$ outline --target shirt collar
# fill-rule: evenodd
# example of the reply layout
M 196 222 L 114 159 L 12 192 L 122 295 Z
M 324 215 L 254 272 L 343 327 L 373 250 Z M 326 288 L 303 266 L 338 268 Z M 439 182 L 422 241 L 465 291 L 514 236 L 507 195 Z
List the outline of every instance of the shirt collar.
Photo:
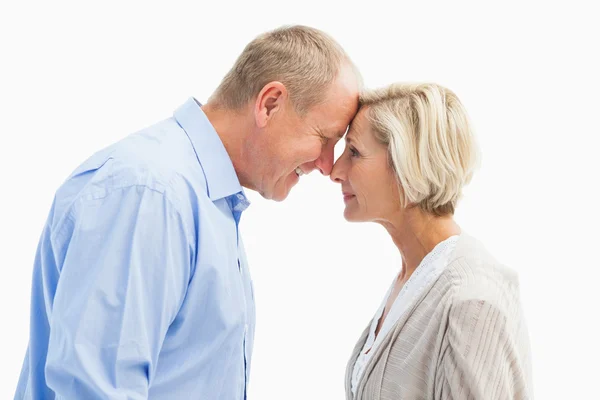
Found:
M 219 136 L 203 111 L 199 102 L 193 97 L 189 99 L 174 112 L 174 118 L 187 134 L 191 142 L 206 179 L 209 198 L 213 201 L 240 193 L 246 198 L 235 171 L 231 160 Z

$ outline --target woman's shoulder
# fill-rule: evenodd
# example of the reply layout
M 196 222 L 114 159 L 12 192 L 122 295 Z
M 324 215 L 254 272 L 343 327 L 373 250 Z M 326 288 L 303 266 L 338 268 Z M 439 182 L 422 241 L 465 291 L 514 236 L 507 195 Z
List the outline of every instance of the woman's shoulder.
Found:
M 517 271 L 497 261 L 495 257 L 490 253 L 480 241 L 469 235 L 463 233 L 457 243 L 453 254 L 446 269 L 441 278 L 450 294 L 451 302 L 468 302 L 472 301 L 488 303 L 499 308 L 507 311 L 520 303 L 519 282 Z

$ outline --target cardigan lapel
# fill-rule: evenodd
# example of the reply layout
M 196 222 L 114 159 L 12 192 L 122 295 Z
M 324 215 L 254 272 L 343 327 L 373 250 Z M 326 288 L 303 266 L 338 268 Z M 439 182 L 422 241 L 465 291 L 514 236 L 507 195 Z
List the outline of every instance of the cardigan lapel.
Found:
M 345 385 L 346 391 L 346 399 L 351 400 L 354 398 L 352 394 L 351 385 L 353 371 L 354 365 L 361 351 L 368 336 L 372 322 L 372 319 L 366 328 L 361 335 L 357 343 L 347 364 L 346 371 Z
M 363 346 L 369 331 L 370 323 L 365 331 L 354 350 L 351 360 L 350 360 L 346 378 L 347 383 L 346 388 L 347 394 L 347 398 L 357 400 L 362 399 L 366 384 L 379 360 L 385 358 L 381 361 L 385 363 L 390 349 L 390 343 L 393 339 L 397 338 L 405 324 L 418 305 L 427 295 L 437 280 L 433 278 L 423 289 L 419 295 L 413 299 L 406 311 L 384 338 L 371 357 L 365 366 L 364 371 L 358 383 L 355 397 L 353 399 L 350 387 L 351 383 L 348 378 L 352 373 L 353 366 Z M 469 253 L 474 243 L 474 238 L 463 232 L 457 243 L 452 256 L 449 260 L 448 265 Z M 377 387 L 381 388 L 381 382 L 376 382 Z M 384 376 L 372 377 L 381 380 Z

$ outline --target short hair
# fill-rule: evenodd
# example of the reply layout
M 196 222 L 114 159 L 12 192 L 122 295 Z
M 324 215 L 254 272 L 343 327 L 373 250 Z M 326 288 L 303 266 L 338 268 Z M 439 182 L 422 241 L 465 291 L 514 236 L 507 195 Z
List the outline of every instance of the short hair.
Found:
M 305 26 L 286 26 L 261 34 L 247 45 L 231 69 L 224 78 L 209 101 L 227 109 L 240 109 L 259 93 L 266 84 L 277 80 L 286 86 L 291 100 L 297 112 L 303 113 L 324 100 L 329 85 L 336 79 L 344 62 L 350 63 L 356 74 L 358 72 L 341 46 L 327 34 L 317 29 Z
M 472 127 L 465 109 L 456 95 L 447 88 L 432 83 L 412 84 L 396 83 L 381 89 L 363 92 L 360 99 L 361 106 L 366 108 L 368 120 L 379 142 L 387 146 L 390 165 L 396 173 L 402 194 L 401 199 L 402 206 L 416 205 L 424 211 L 437 216 L 453 214 L 457 203 L 462 194 L 463 187 L 469 183 L 479 163 L 479 152 Z

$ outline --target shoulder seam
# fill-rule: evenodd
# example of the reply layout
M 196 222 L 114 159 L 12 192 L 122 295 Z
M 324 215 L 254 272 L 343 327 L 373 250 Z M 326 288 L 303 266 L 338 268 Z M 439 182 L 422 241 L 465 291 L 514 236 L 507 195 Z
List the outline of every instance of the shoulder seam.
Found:
M 166 191 L 162 191 L 144 184 L 132 184 L 113 188 L 110 190 L 105 191 L 104 196 L 89 196 L 93 194 L 90 194 L 78 196 L 74 199 L 66 210 L 62 218 L 53 228 L 50 234 L 50 240 L 53 245 L 56 237 L 60 235 L 66 226 L 65 221 L 66 220 L 76 221 L 73 215 L 73 211 L 75 204 L 86 201 L 97 200 L 101 200 L 118 191 L 124 190 L 136 187 L 139 187 L 162 195 L 169 204 L 180 219 L 186 231 L 187 238 L 190 243 L 194 243 L 193 237 L 189 236 L 191 232 L 178 207 L 167 194 Z

